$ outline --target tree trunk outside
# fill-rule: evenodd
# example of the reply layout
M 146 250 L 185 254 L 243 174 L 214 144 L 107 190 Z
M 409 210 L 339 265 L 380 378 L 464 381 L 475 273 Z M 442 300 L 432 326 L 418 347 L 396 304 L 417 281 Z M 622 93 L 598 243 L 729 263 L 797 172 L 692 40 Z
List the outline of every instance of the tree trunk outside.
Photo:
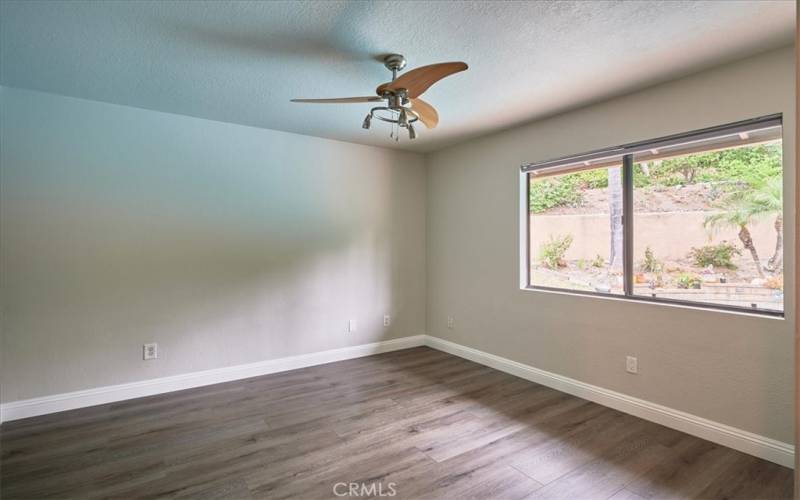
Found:
M 775 272 L 781 270 L 782 266 L 783 250 L 783 235 L 782 228 L 783 230 L 782 215 L 777 215 L 774 225 L 776 233 L 776 241 L 775 252 L 768 262 L 768 270 Z
M 623 213 L 622 202 L 622 195 L 621 168 L 618 167 L 608 168 L 608 176 L 609 198 L 611 240 L 610 245 L 610 270 L 621 271 L 623 266 L 623 234 L 622 217 Z
M 764 278 L 765 276 L 763 272 L 761 263 L 755 247 L 753 243 L 751 235 L 748 229 L 745 225 L 741 225 L 738 235 L 743 244 L 744 248 L 748 250 L 751 254 L 752 258 L 756 265 L 756 269 L 760 277 Z

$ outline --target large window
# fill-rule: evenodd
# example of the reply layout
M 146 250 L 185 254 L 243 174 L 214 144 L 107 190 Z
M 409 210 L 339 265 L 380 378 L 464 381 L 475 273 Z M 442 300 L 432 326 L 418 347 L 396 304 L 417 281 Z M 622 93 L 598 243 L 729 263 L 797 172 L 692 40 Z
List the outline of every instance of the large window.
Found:
M 527 190 L 524 281 L 531 288 L 628 297 L 632 299 L 698 305 L 777 315 L 783 314 L 783 213 L 781 117 L 772 116 L 522 167 Z

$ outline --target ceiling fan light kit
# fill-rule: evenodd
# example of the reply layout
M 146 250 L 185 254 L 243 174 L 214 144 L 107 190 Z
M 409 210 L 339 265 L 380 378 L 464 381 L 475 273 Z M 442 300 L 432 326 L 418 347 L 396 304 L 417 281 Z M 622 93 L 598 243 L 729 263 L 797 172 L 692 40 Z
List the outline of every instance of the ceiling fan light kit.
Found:
M 438 112 L 430 105 L 418 97 L 438 81 L 452 74 L 468 69 L 467 64 L 462 62 L 452 62 L 433 64 L 411 70 L 398 77 L 397 73 L 405 68 L 407 62 L 405 57 L 399 54 L 390 54 L 384 58 L 384 66 L 392 72 L 392 80 L 377 87 L 375 96 L 325 99 L 292 99 L 292 102 L 309 103 L 345 103 L 386 102 L 384 106 L 373 107 L 366 116 L 362 124 L 362 129 L 370 129 L 373 117 L 393 125 L 390 136 L 399 141 L 399 128 L 405 128 L 410 139 L 416 139 L 416 132 L 412 124 L 420 120 L 429 129 L 435 128 L 439 122 Z

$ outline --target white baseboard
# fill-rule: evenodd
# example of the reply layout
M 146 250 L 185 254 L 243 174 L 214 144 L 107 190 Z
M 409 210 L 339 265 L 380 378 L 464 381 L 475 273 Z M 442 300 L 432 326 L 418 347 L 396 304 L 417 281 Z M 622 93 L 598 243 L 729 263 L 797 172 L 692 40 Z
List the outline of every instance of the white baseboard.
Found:
M 417 335 L 378 342 L 246 364 L 110 386 L 102 387 L 11 402 L 0 405 L 0 422 L 15 420 L 35 416 L 148 396 L 285 371 L 424 345 L 424 335 Z
M 789 444 L 627 395 L 586 383 L 432 336 L 417 335 L 373 343 L 191 373 L 11 402 L 0 405 L 0 422 L 109 403 L 269 374 L 424 345 L 437 349 L 620 411 L 789 467 L 794 467 L 794 446 Z
M 586 383 L 442 339 L 425 335 L 425 344 L 431 347 L 563 392 L 699 437 L 790 468 L 794 468 L 794 446 L 789 444 L 637 398 Z

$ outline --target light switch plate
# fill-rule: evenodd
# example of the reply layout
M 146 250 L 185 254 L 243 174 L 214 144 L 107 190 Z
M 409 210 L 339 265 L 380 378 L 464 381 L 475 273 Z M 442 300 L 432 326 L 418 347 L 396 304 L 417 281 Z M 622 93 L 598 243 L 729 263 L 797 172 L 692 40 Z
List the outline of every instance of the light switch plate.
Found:
M 638 358 L 631 356 L 626 356 L 626 372 L 633 374 L 638 374 Z

